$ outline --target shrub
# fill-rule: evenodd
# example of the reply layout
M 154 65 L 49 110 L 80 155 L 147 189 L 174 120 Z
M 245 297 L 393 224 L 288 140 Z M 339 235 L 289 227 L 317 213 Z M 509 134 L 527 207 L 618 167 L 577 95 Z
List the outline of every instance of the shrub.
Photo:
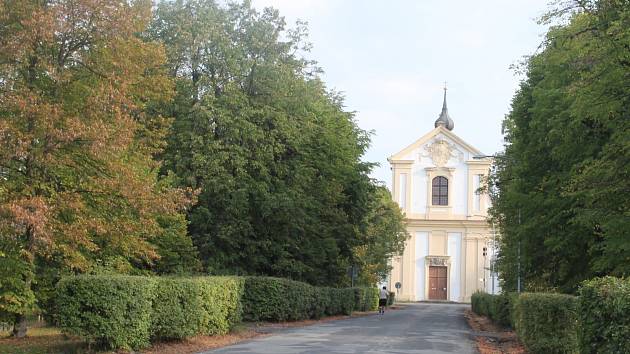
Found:
M 354 291 L 350 288 L 339 288 L 321 287 L 319 288 L 315 288 L 316 292 L 316 297 L 313 304 L 314 305 L 311 317 L 314 318 L 319 318 L 325 315 L 331 316 L 336 315 L 351 315 L 354 304 Z
M 395 300 L 395 294 L 394 292 L 390 292 L 389 291 L 388 296 L 387 306 L 390 306 L 394 304 Z
M 203 288 L 201 295 L 205 311 L 207 314 L 207 321 L 201 323 L 201 333 L 206 334 L 223 334 L 227 333 L 237 324 L 241 322 L 242 318 L 242 300 L 245 280 L 241 277 L 228 277 L 215 276 L 211 277 L 203 277 L 197 278 Z
M 151 324 L 152 306 L 156 284 L 155 279 L 150 277 L 112 276 L 82 276 L 63 278 L 58 282 L 56 299 L 57 319 L 58 323 L 64 332 L 80 336 L 91 342 L 111 348 L 138 349 L 149 345 Z
M 479 315 L 486 316 L 490 317 L 490 314 L 492 310 L 490 306 L 494 306 L 492 297 L 494 296 L 481 291 L 476 291 L 478 292 L 473 293 L 471 297 L 471 305 L 472 311 Z
M 630 278 L 624 279 L 609 277 L 594 279 L 584 282 L 579 292 L 578 318 L 580 323 L 579 342 L 581 352 L 588 353 L 621 353 L 630 351 Z
M 546 293 L 523 293 L 518 297 L 515 307 L 515 330 L 529 352 L 534 353 L 573 353 L 577 352 L 576 310 L 577 298 L 569 295 Z
M 95 342 L 114 349 L 137 349 L 148 346 L 151 339 L 181 339 L 200 334 L 225 334 L 243 318 L 252 321 L 280 321 L 318 318 L 324 315 L 351 314 L 355 304 L 355 288 L 342 289 L 315 287 L 305 283 L 284 279 L 265 277 L 139 277 L 116 275 L 84 276 L 62 278 L 57 287 L 57 320 L 64 332 L 81 336 L 90 342 Z M 379 298 L 376 289 L 362 289 L 361 305 L 365 308 L 375 307 L 374 298 Z
M 180 278 L 166 277 L 164 278 L 156 278 L 157 284 L 153 304 L 152 325 L 151 332 L 153 337 L 163 339 L 181 339 L 199 334 L 203 323 L 208 323 L 208 313 L 204 307 L 203 298 L 202 293 L 204 289 L 199 281 L 191 278 Z
M 351 315 L 352 311 L 354 307 L 354 291 L 350 288 L 341 288 L 339 289 L 333 289 L 332 294 L 336 303 L 336 306 L 334 307 L 334 311 L 327 311 L 327 315 L 336 315 L 340 314 L 347 315 Z
M 492 295 L 493 303 L 491 310 L 490 317 L 493 321 L 502 326 L 507 327 L 512 326 L 512 315 L 514 302 L 518 298 L 517 294 L 502 293 L 498 295 Z
M 373 311 L 378 309 L 379 296 L 379 292 L 378 288 L 364 287 L 355 287 L 354 290 L 355 299 L 354 310 L 361 311 Z
M 247 277 L 245 280 L 245 286 L 242 300 L 243 302 L 243 319 L 250 321 L 280 321 L 309 319 L 315 315 L 316 302 L 319 294 L 321 294 L 316 288 L 308 284 L 296 281 L 285 279 L 269 277 Z

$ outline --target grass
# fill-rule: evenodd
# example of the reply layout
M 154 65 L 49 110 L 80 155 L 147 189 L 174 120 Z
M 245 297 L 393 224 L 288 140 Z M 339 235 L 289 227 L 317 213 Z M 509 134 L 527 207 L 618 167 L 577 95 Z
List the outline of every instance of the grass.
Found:
M 10 337 L 10 331 L 4 331 L 0 332 L 0 353 L 5 354 L 50 354 L 54 353 L 75 354 L 83 354 L 90 353 L 86 344 L 79 339 L 68 337 L 62 334 L 59 329 L 52 327 L 48 327 L 41 325 L 36 325 L 28 329 L 26 338 L 17 339 Z

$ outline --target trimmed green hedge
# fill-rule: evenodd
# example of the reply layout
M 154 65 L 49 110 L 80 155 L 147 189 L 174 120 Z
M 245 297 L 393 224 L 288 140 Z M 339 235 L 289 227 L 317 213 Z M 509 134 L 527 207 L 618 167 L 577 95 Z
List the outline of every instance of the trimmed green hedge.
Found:
M 516 332 L 530 353 L 577 353 L 577 317 L 576 313 L 577 301 L 576 296 L 550 293 L 523 293 L 516 299 L 514 318 Z
M 321 298 L 325 300 L 325 314 L 330 316 L 339 314 L 348 315 L 352 313 L 354 306 L 354 290 L 350 288 L 321 288 L 322 293 Z
M 517 298 L 517 294 L 504 294 L 494 295 L 478 291 L 471 296 L 471 305 L 472 311 L 480 315 L 486 316 L 502 326 L 507 327 L 514 327 L 513 318 L 514 305 Z
M 234 326 L 242 321 L 242 298 L 244 291 L 245 280 L 241 277 L 225 276 L 215 276 L 211 277 L 200 277 L 204 291 L 202 293 L 205 312 L 208 314 L 207 321 L 201 324 L 201 333 L 211 335 L 228 333 Z
M 152 328 L 152 336 L 157 339 L 181 339 L 200 334 L 227 334 L 233 326 L 241 321 L 241 299 L 244 284 L 242 278 L 230 277 L 202 277 L 192 278 L 156 277 L 157 281 L 156 295 L 153 305 Z
M 379 289 L 375 287 L 373 288 L 365 288 L 355 287 L 354 290 L 355 301 L 354 306 L 354 310 L 359 311 L 374 311 L 378 309 L 379 297 Z
M 477 291 L 471 295 L 471 305 L 472 311 L 479 315 L 485 316 L 489 316 L 490 311 L 489 308 L 492 301 L 492 295 L 481 291 Z
M 269 277 L 245 277 L 245 289 L 242 300 L 244 309 L 243 318 L 247 321 L 281 321 L 300 320 L 312 318 L 322 313 L 322 304 L 318 304 L 317 300 L 321 298 L 316 290 L 316 288 L 308 284 L 296 281 L 286 279 Z
M 356 305 L 358 293 L 361 311 L 375 309 L 378 299 L 377 289 L 315 287 L 305 283 L 277 278 L 263 277 L 151 277 L 109 275 L 105 276 L 80 276 L 63 278 L 57 285 L 56 319 L 63 332 L 80 336 L 92 343 L 109 348 L 134 350 L 148 346 L 152 340 L 167 339 L 181 339 L 200 334 L 225 334 L 243 319 L 251 321 L 281 321 L 319 318 L 325 315 L 351 314 Z
M 608 277 L 585 281 L 579 292 L 579 307 L 578 316 L 580 324 L 579 341 L 581 352 L 586 353 L 625 353 L 630 352 L 630 278 L 624 279 Z
M 170 278 L 156 278 L 157 284 L 153 306 L 152 322 L 151 333 L 153 337 L 161 339 L 181 339 L 193 336 L 199 332 L 203 322 L 207 322 L 208 313 L 204 309 L 202 294 L 203 288 L 199 280 L 192 279 Z
M 83 337 L 89 342 L 95 343 L 110 348 L 136 349 L 148 346 L 150 342 L 151 332 L 151 321 L 156 284 L 156 278 L 124 276 L 79 276 L 60 279 L 57 288 L 56 304 L 58 325 L 66 332 Z
M 471 307 L 475 313 L 489 317 L 494 321 L 505 326 L 510 325 L 515 329 L 520 339 L 531 353 L 623 353 L 630 352 L 630 279 L 606 277 L 584 281 L 576 297 L 568 295 L 548 293 L 525 293 L 519 296 L 514 294 L 491 295 L 481 292 L 474 293 L 471 298 Z

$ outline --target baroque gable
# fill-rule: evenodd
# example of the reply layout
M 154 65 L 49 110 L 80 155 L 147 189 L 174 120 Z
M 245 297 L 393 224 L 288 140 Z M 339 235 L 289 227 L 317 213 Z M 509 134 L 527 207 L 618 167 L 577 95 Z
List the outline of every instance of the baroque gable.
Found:
M 463 162 L 470 159 L 474 156 L 482 155 L 481 152 L 467 143 L 450 131 L 441 126 L 439 126 L 399 152 L 391 156 L 388 160 L 392 163 L 398 161 L 429 162 L 438 167 L 443 167 L 451 163 Z

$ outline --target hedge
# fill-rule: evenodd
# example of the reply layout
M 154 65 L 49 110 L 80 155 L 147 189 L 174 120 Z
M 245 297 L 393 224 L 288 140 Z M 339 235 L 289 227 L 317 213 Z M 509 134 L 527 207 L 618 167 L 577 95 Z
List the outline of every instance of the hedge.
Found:
M 471 305 L 472 311 L 480 315 L 487 316 L 495 322 L 504 327 L 514 327 L 513 318 L 514 307 L 517 296 L 515 293 L 494 295 L 479 291 L 476 291 L 471 297 Z
M 169 339 L 181 339 L 201 334 L 225 334 L 243 319 L 251 321 L 280 321 L 316 318 L 326 315 L 350 314 L 357 305 L 361 311 L 375 309 L 378 301 L 377 289 L 353 288 L 335 288 L 315 287 L 308 284 L 279 278 L 262 277 L 151 277 L 109 275 L 105 276 L 80 276 L 63 278 L 57 285 L 56 308 L 56 321 L 65 333 L 81 336 L 90 343 L 95 343 L 108 348 L 134 350 L 148 346 L 152 340 Z
M 234 326 L 242 321 L 242 299 L 245 283 L 243 277 L 217 276 L 213 277 L 201 277 L 202 285 L 205 289 L 202 293 L 205 312 L 208 314 L 207 321 L 202 323 L 201 328 L 201 333 L 210 335 L 217 334 L 227 334 Z
M 493 301 L 491 296 L 494 296 L 484 292 L 478 291 L 473 293 L 471 297 L 471 305 L 472 311 L 479 315 L 485 316 L 489 316 L 490 310 L 489 312 L 490 303 Z
M 374 311 L 378 309 L 379 297 L 379 289 L 375 287 L 373 288 L 369 288 L 355 287 L 354 290 L 355 296 L 355 300 L 354 309 L 357 311 Z
M 578 336 L 581 353 L 626 353 L 630 351 L 630 278 L 624 279 L 608 277 L 591 280 L 584 282 L 579 292 L 578 316 L 580 324 L 580 330 Z
M 392 306 L 394 304 L 395 300 L 395 294 L 394 292 L 390 292 L 388 293 L 387 306 Z
M 234 277 L 213 277 L 179 278 L 159 277 L 157 281 L 156 295 L 153 305 L 152 328 L 152 337 L 162 339 L 181 339 L 200 334 L 226 334 L 233 326 L 241 321 L 241 298 L 243 290 L 243 279 Z
M 354 290 L 350 288 L 322 288 L 322 296 L 326 301 L 325 310 L 325 314 L 331 316 L 340 314 L 349 315 L 352 313 L 354 306 Z
M 530 353 L 577 353 L 577 317 L 576 313 L 577 303 L 577 297 L 569 295 L 548 293 L 523 293 L 517 298 L 514 310 L 514 324 L 518 336 Z
M 248 321 L 280 321 L 309 319 L 321 313 L 321 310 L 318 310 L 316 301 L 319 297 L 314 287 L 308 284 L 296 281 L 286 279 L 269 277 L 247 277 L 245 280 L 245 289 L 242 300 L 244 309 L 243 318 Z
M 156 283 L 156 278 L 124 276 L 77 276 L 79 277 L 62 278 L 57 285 L 56 307 L 57 311 L 56 318 L 58 324 L 65 332 L 81 336 L 89 342 L 112 348 L 134 349 L 149 346 L 151 334 L 151 321 Z
M 202 295 L 203 289 L 199 280 L 192 279 L 170 278 L 156 278 L 157 284 L 153 306 L 152 322 L 151 333 L 153 337 L 163 339 L 181 339 L 193 336 L 201 331 L 202 323 L 207 322 L 208 314 L 204 309 L 203 299 Z

